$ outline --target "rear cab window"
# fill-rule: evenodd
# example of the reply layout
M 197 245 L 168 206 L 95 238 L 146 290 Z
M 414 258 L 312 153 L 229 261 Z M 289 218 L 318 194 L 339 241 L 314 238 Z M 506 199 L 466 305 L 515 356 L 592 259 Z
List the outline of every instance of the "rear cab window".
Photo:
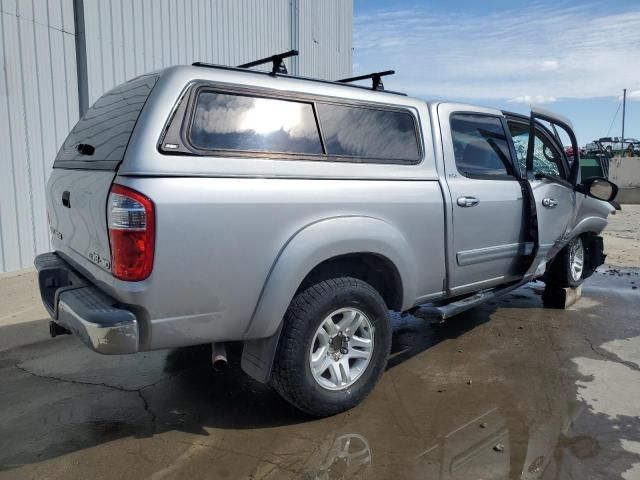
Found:
M 136 78 L 114 88 L 100 97 L 77 123 L 69 134 L 58 153 L 54 163 L 54 168 L 84 168 L 114 170 L 123 159 L 125 152 L 139 116 L 157 80 L 157 75 L 146 75 Z
M 230 91 L 206 86 L 194 87 L 190 107 L 185 109 L 184 117 L 177 115 L 170 122 L 160 143 L 160 150 L 167 154 L 194 154 L 204 156 L 223 156 L 279 159 L 414 164 L 420 162 L 421 154 L 416 118 L 408 109 L 362 104 L 355 105 L 306 96 L 282 96 L 268 94 Z
M 450 118 L 450 123 L 457 171 L 468 178 L 491 179 L 506 179 L 511 180 L 515 179 L 507 137 L 500 117 L 481 114 L 454 113 Z

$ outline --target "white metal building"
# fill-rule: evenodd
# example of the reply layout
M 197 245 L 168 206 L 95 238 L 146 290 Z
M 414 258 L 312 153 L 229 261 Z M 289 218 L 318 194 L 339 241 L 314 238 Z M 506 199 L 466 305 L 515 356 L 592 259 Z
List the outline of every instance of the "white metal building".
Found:
M 2 53 L 0 77 L 0 272 L 12 271 L 31 266 L 35 255 L 49 250 L 49 238 L 44 195 L 46 181 L 58 148 L 79 117 L 102 93 L 132 77 L 170 65 L 200 61 L 230 65 L 236 65 L 292 49 L 300 50 L 299 58 L 285 60 L 291 74 L 338 80 L 352 74 L 352 0 L 1 0 L 0 49 Z

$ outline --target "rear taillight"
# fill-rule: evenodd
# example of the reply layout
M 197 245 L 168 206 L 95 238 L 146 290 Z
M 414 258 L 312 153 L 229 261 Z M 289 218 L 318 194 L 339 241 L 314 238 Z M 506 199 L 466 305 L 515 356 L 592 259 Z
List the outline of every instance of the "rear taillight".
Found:
M 136 191 L 118 184 L 113 184 L 109 195 L 107 212 L 111 252 L 112 273 L 116 278 L 127 281 L 140 281 L 146 279 L 151 273 L 153 266 L 155 234 L 155 216 L 153 202 L 147 197 Z

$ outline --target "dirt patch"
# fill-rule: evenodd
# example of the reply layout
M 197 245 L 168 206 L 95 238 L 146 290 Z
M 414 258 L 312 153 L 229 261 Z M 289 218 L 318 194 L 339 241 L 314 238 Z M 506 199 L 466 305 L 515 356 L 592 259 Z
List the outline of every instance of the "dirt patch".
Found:
M 621 211 L 617 211 L 615 215 L 609 216 L 609 224 L 603 233 L 605 248 L 607 255 L 606 263 L 610 265 L 621 266 L 640 267 L 640 205 L 636 205 L 624 204 Z

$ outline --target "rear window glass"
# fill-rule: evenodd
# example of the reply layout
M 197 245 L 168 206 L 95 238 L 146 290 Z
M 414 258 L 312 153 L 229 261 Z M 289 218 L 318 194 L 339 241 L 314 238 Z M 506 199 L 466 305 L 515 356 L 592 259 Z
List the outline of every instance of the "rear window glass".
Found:
M 231 94 L 208 91 L 203 91 L 198 96 L 189 138 L 195 148 L 207 150 L 228 150 L 308 154 L 323 154 L 322 145 L 312 104 L 308 103 Z
M 455 156 L 456 166 L 459 172 L 466 176 L 486 176 L 490 177 L 512 175 L 512 169 L 510 161 L 510 154 L 506 136 L 500 119 L 496 117 L 477 114 L 456 114 L 451 116 L 450 123 Z
M 56 162 L 84 162 L 107 161 L 119 162 L 123 159 L 125 151 L 138 118 L 151 91 L 157 80 L 157 76 L 147 76 L 134 79 L 111 90 L 98 99 L 73 128 L 56 157 Z M 91 149 L 85 150 L 84 154 L 77 149 L 80 144 L 88 145 L 93 148 L 93 154 L 87 154 Z
M 318 112 L 328 155 L 396 160 L 417 161 L 419 157 L 419 151 L 416 134 L 416 130 L 413 116 L 408 113 L 388 110 L 318 103 Z

